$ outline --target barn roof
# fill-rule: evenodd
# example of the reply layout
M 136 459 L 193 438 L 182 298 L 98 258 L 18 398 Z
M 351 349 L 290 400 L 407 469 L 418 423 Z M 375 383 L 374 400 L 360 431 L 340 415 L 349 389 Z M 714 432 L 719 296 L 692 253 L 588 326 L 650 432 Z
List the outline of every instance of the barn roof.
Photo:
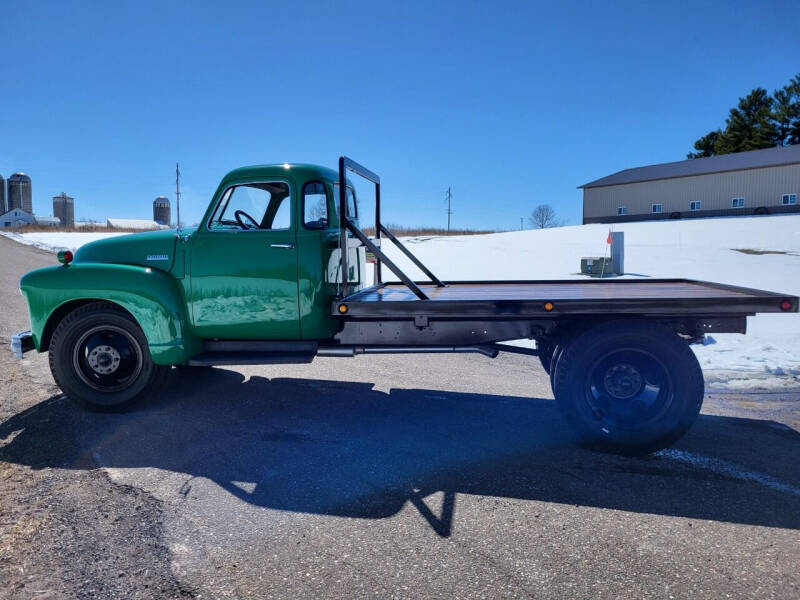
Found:
M 151 220 L 135 219 L 107 218 L 107 223 L 108 227 L 130 229 L 159 229 L 166 228 Z
M 34 215 L 34 218 L 38 224 L 47 225 L 60 225 L 61 223 L 60 218 L 51 216 L 46 216 Z
M 787 165 L 800 163 L 800 144 L 783 147 L 779 147 L 686 160 L 627 169 L 579 186 L 584 189 L 641 182 L 655 180 L 693 176 L 732 171 Z

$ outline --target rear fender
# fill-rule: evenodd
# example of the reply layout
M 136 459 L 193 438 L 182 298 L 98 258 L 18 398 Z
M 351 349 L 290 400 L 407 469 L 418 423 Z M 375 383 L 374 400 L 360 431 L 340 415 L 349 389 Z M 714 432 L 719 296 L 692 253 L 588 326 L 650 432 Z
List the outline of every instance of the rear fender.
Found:
M 30 272 L 21 279 L 20 288 L 28 303 L 34 343 L 38 351 L 46 351 L 50 335 L 60 320 L 73 308 L 90 301 L 107 301 L 118 305 L 130 313 L 137 322 L 146 336 L 153 361 L 157 364 L 180 364 L 201 350 L 199 340 L 187 334 L 188 321 L 182 292 L 177 281 L 165 272 L 149 267 L 129 265 L 90 263 L 78 263 L 65 266 L 44 268 Z

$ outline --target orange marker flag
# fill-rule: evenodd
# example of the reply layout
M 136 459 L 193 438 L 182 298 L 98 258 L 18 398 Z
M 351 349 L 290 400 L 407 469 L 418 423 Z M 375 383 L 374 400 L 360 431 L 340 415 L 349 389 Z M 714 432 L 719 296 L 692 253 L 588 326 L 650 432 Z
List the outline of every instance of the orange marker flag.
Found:
M 606 243 L 610 245 L 612 242 L 612 234 L 610 229 L 607 238 Z

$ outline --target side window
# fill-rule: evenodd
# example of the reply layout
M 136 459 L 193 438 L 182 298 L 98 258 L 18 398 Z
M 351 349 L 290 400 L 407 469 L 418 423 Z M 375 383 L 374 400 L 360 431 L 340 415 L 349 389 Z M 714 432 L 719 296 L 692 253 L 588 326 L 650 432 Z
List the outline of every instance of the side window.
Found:
M 346 190 L 347 209 L 348 215 L 353 218 L 357 218 L 358 216 L 357 203 L 354 191 L 349 185 Z M 339 213 L 339 187 L 338 183 L 334 183 L 334 204 L 337 216 Z
M 283 182 L 260 182 L 233 186 L 225 191 L 209 223 L 209 229 L 218 231 L 227 230 L 272 230 L 289 229 L 291 225 L 291 205 L 289 184 Z
M 303 222 L 305 226 L 310 229 L 323 229 L 327 228 L 329 222 L 328 215 L 328 205 L 326 192 L 324 184 L 320 182 L 308 182 L 303 187 L 303 204 L 304 218 Z

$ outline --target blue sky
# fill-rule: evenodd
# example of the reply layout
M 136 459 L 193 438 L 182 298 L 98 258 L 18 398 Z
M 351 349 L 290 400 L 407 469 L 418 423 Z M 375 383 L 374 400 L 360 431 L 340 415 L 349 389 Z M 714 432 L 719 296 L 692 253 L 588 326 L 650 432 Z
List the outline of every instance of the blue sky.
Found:
M 538 203 L 551 203 L 567 223 L 580 222 L 581 194 L 575 186 L 623 168 L 684 158 L 696 138 L 723 123 L 729 107 L 754 86 L 776 89 L 800 71 L 799 2 L 510 2 L 220 3 L 188 2 L 74 3 L 5 1 L 0 26 L 0 175 L 22 170 L 33 177 L 34 211 L 50 215 L 52 195 L 65 191 L 76 198 L 76 218 L 151 217 L 151 201 L 160 193 L 174 199 L 174 163 L 181 161 L 184 221 L 198 220 L 223 173 L 237 166 L 270 162 L 310 162 L 333 166 L 342 152 L 382 174 L 384 221 L 409 225 L 446 223 L 444 192 L 453 186 L 453 227 L 516 228 Z

